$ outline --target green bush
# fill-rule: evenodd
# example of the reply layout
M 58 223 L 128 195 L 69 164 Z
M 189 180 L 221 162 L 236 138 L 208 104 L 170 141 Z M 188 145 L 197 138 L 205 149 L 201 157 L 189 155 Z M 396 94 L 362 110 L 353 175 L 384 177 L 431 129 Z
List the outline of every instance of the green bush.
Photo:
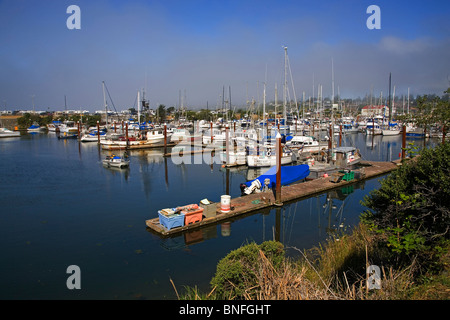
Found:
M 400 257 L 405 257 L 427 255 L 427 257 L 423 256 L 424 260 L 429 259 L 429 253 L 433 254 L 435 248 L 442 246 L 449 239 L 450 223 L 450 144 L 446 143 L 431 149 L 425 149 L 420 152 L 420 156 L 408 161 L 382 181 L 379 189 L 373 191 L 364 198 L 363 205 L 369 208 L 362 214 L 362 221 L 368 225 L 379 234 L 389 248 Z
M 231 252 L 218 263 L 216 273 L 210 283 L 213 288 L 215 288 L 215 293 L 218 298 L 229 299 L 242 299 L 250 292 L 245 290 L 257 285 L 257 280 L 256 275 L 259 269 L 259 263 L 260 251 L 262 251 L 276 269 L 280 267 L 284 259 L 284 251 L 283 246 L 280 242 L 272 241 L 266 241 L 259 245 L 255 243 L 251 243 L 241 247 Z

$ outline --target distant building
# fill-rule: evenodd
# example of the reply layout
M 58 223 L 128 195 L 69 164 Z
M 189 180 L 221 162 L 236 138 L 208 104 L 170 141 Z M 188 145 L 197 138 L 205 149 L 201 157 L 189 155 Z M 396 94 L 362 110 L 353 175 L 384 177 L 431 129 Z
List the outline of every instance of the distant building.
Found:
M 376 105 L 370 106 L 372 105 L 366 105 L 368 106 L 364 106 L 361 111 L 361 115 L 366 117 L 375 116 L 379 116 L 377 115 L 384 116 L 382 115 L 388 116 L 389 114 L 389 108 L 388 106 L 380 105 Z

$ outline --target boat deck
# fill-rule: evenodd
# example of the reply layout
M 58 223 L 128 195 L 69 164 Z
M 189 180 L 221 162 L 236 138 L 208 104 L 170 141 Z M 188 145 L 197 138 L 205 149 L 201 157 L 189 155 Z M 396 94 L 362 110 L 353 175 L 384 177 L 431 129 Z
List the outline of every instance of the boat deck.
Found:
M 220 202 L 216 204 L 216 215 L 211 217 L 204 218 L 202 221 L 168 230 L 159 223 L 159 218 L 155 218 L 146 220 L 147 229 L 161 236 L 169 236 L 216 223 L 233 218 L 233 217 L 273 206 L 277 206 L 275 199 L 274 191 L 269 191 L 243 196 L 232 199 L 230 203 L 231 209 L 228 213 L 221 213 Z M 355 183 L 356 182 L 372 178 L 388 173 L 394 170 L 401 164 L 401 160 L 389 162 L 362 161 L 360 163 L 362 169 L 359 169 L 360 173 L 359 177 L 349 181 L 342 180 L 339 182 L 332 182 L 334 177 L 324 177 L 304 182 L 282 187 L 281 192 L 281 201 L 283 203 L 308 197 L 336 188 Z

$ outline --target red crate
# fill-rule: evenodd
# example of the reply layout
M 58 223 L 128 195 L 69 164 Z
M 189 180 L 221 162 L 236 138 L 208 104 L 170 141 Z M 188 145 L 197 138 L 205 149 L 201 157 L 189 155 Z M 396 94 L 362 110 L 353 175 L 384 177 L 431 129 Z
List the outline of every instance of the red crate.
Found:
M 198 209 L 184 210 L 180 212 L 185 215 L 185 225 L 202 221 L 203 215 L 203 208 L 196 208 Z

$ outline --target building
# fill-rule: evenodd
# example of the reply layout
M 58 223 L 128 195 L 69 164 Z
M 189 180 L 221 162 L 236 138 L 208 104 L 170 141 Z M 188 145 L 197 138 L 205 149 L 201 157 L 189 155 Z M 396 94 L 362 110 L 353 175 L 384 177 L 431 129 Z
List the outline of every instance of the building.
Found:
M 375 116 L 388 116 L 389 114 L 389 107 L 384 105 L 366 105 L 368 106 L 364 106 L 361 111 L 361 115 L 366 117 Z

